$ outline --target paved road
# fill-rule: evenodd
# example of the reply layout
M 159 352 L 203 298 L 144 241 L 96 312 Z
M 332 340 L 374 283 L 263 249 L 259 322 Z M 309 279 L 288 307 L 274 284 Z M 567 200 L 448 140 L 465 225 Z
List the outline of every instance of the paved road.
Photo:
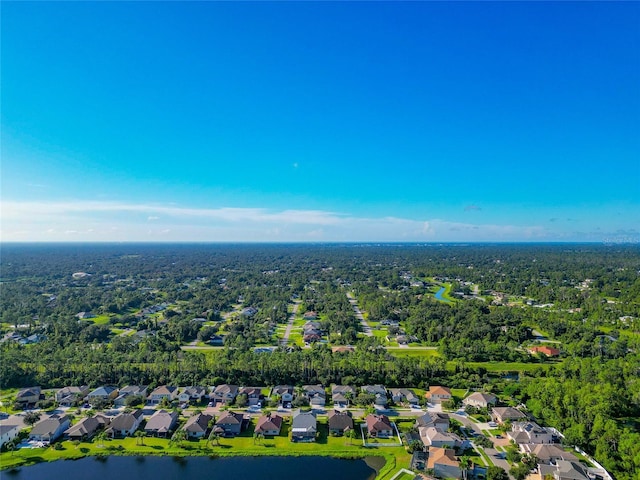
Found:
M 505 459 L 495 457 L 500 453 L 496 448 L 486 448 L 478 446 L 476 448 L 482 448 L 489 458 L 491 463 L 496 466 L 503 468 L 508 473 L 511 467 Z M 475 433 L 484 435 L 481 429 L 481 425 L 477 424 L 465 416 L 454 413 L 449 413 L 450 417 L 459 421 L 466 427 L 472 429 Z M 489 437 L 490 440 L 495 443 L 495 439 L 493 437 Z M 513 478 L 510 474 L 509 477 L 513 480 Z
M 373 336 L 372 330 L 371 328 L 364 318 L 358 306 L 357 301 L 353 296 L 351 292 L 347 292 L 348 299 L 354 310 L 356 317 L 360 322 L 362 326 L 363 333 L 368 336 Z
M 298 312 L 300 304 L 300 300 L 295 300 L 294 303 L 293 310 L 289 317 L 288 321 L 283 337 L 280 341 L 280 345 L 285 346 L 288 344 L 289 337 L 294 323 L 295 317 Z

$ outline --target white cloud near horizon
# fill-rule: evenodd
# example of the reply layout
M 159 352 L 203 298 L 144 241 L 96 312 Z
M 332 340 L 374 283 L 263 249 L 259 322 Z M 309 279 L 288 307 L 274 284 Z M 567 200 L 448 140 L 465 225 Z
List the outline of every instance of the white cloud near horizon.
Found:
M 514 241 L 549 240 L 550 232 L 541 226 L 527 226 L 461 223 L 438 219 L 419 220 L 395 217 L 362 217 L 330 211 L 293 209 L 277 210 L 262 208 L 198 208 L 163 205 L 94 201 L 40 202 L 2 201 L 0 205 L 0 240 L 5 241 L 192 241 L 204 242 L 227 241 L 251 242 L 270 241 Z

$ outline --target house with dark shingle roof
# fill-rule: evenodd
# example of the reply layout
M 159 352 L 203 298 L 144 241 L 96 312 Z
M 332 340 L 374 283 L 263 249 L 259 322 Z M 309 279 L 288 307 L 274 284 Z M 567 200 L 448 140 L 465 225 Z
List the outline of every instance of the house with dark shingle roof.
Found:
M 274 396 L 278 398 L 281 405 L 282 405 L 288 402 L 292 402 L 293 398 L 294 388 L 288 385 L 279 385 L 272 388 L 271 394 L 272 398 Z
M 62 435 L 64 431 L 68 429 L 70 424 L 70 418 L 65 415 L 59 415 L 55 414 L 42 420 L 35 424 L 29 435 L 29 440 L 48 442 L 53 442 Z
M 214 418 L 212 415 L 201 413 L 190 416 L 182 429 L 186 431 L 188 438 L 196 439 L 205 437 L 209 428 L 209 425 Z
M 330 434 L 339 435 L 343 435 L 347 429 L 354 429 L 354 424 L 353 419 L 351 413 L 347 411 L 342 412 L 336 410 L 332 410 L 328 415 L 328 426 Z
M 118 389 L 114 386 L 102 386 L 97 388 L 91 392 L 87 396 L 87 401 L 92 405 L 97 399 L 106 400 L 106 401 L 115 399 L 119 393 Z
M 221 414 L 218 418 L 215 424 L 217 427 L 221 428 L 225 436 L 234 436 L 240 434 L 245 425 L 244 415 L 240 413 L 235 413 L 230 411 L 226 411 Z
M 420 399 L 412 390 L 405 388 L 392 388 L 388 390 L 391 395 L 393 402 L 397 404 L 405 403 L 411 405 L 417 405 L 420 403 Z
M 179 394 L 178 398 L 180 402 L 186 403 L 195 402 L 199 402 L 207 396 L 207 389 L 202 386 L 187 386 L 182 393 Z
M 178 398 L 178 387 L 172 386 L 163 385 L 158 387 L 152 391 L 148 398 L 149 401 L 153 404 L 159 404 L 165 399 L 170 402 Z
M 559 460 L 563 460 L 573 462 L 579 462 L 578 458 L 570 452 L 565 451 L 561 446 L 554 444 L 521 444 L 520 449 L 522 453 L 535 455 L 540 463 L 548 464 L 555 463 Z
M 247 395 L 247 400 L 249 406 L 257 405 L 264 397 L 262 394 L 262 389 L 258 387 L 243 387 L 239 389 L 239 394 Z
M 144 430 L 148 435 L 152 435 L 160 437 L 167 437 L 171 431 L 175 428 L 179 416 L 178 412 L 172 411 L 161 410 L 155 412 L 147 421 Z
M 93 417 L 87 417 L 82 419 L 77 423 L 64 431 L 64 435 L 71 440 L 78 440 L 82 441 L 90 439 L 96 434 L 99 429 L 104 427 L 105 423 L 95 416 Z
M 492 420 L 498 423 L 503 423 L 508 420 L 512 421 L 516 421 L 526 419 L 526 415 L 520 411 L 512 407 L 494 407 L 490 413 Z
M 579 462 L 574 461 L 558 460 L 555 465 L 538 464 L 538 468 L 541 478 L 545 478 L 550 475 L 555 480 L 590 480 L 590 477 L 586 468 L 582 466 Z
M 291 436 L 292 441 L 301 442 L 314 442 L 317 434 L 317 420 L 314 412 L 304 412 L 299 409 L 292 414 Z
M 554 442 L 554 436 L 552 432 L 544 427 L 539 426 L 537 423 L 530 421 L 524 422 L 513 422 L 511 431 L 507 433 L 507 437 L 512 440 L 517 444 L 548 444 Z
M 313 407 L 325 407 L 326 394 L 323 385 L 306 385 L 302 387 L 305 397 L 309 400 L 309 404 Z
M 236 385 L 223 384 L 215 387 L 210 396 L 211 400 L 218 403 L 229 404 L 233 403 L 239 391 L 239 387 Z
M 374 395 L 375 397 L 374 404 L 379 406 L 386 407 L 388 403 L 387 392 L 386 388 L 382 385 L 377 384 L 375 385 L 365 385 L 361 387 L 363 392 L 367 394 Z
M 123 388 L 119 391 L 119 394 L 114 401 L 114 404 L 116 407 L 125 406 L 128 397 L 132 397 L 134 396 L 141 397 L 143 401 L 147 398 L 147 386 L 142 386 L 130 385 Z
M 34 405 L 40 400 L 41 390 L 41 386 L 35 386 L 20 390 L 17 395 L 15 401 L 22 409 L 30 405 Z
M 113 418 L 108 428 L 107 433 L 112 437 L 120 437 L 131 436 L 138 428 L 143 418 L 143 411 L 140 409 L 130 413 L 122 413 Z
M 394 435 L 394 430 L 392 425 L 389 419 L 386 415 L 379 415 L 369 414 L 365 420 L 367 425 L 367 429 L 369 436 L 374 437 L 386 438 L 390 437 Z
M 350 402 L 356 395 L 356 388 L 346 385 L 334 385 L 332 388 L 332 400 L 335 407 L 341 408 L 345 408 L 349 406 Z
M 68 386 L 58 390 L 55 395 L 56 400 L 59 405 L 69 407 L 74 406 L 80 404 L 83 400 L 88 394 L 90 390 L 88 386 Z
M 449 427 L 449 415 L 445 413 L 437 412 L 428 412 L 423 415 L 416 418 L 416 422 L 415 424 L 416 428 L 426 427 L 424 428 L 433 427 L 441 431 L 447 431 Z
M 260 433 L 266 436 L 276 436 L 280 434 L 281 428 L 283 422 L 283 418 L 276 414 L 270 414 L 263 415 L 259 418 L 256 424 L 255 431 L 256 433 Z

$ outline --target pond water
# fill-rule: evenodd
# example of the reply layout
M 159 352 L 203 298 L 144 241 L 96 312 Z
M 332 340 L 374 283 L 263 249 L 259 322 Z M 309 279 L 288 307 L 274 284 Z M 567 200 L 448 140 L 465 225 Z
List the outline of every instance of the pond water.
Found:
M 449 302 L 451 301 L 447 299 L 442 296 L 446 290 L 445 287 L 441 287 L 435 294 L 435 298 L 438 300 L 445 302 Z
M 71 480 L 102 479 L 135 480 L 149 479 L 158 480 L 186 480 L 193 479 L 222 480 L 289 479 L 322 480 L 331 479 L 372 480 L 376 473 L 363 459 L 353 460 L 308 456 L 304 457 L 226 457 L 222 458 L 196 457 L 136 457 L 115 456 L 111 457 L 89 457 L 73 461 L 69 460 L 38 464 L 13 470 L 0 472 L 3 480 L 45 480 L 58 479 Z

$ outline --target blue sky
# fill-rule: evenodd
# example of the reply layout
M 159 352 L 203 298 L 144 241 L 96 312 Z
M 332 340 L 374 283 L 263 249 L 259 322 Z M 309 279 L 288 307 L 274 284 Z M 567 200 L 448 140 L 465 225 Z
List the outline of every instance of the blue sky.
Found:
M 1 241 L 640 241 L 640 28 L 640 2 L 505 2 L 191 3 L 2 2 L 1 207 Z

